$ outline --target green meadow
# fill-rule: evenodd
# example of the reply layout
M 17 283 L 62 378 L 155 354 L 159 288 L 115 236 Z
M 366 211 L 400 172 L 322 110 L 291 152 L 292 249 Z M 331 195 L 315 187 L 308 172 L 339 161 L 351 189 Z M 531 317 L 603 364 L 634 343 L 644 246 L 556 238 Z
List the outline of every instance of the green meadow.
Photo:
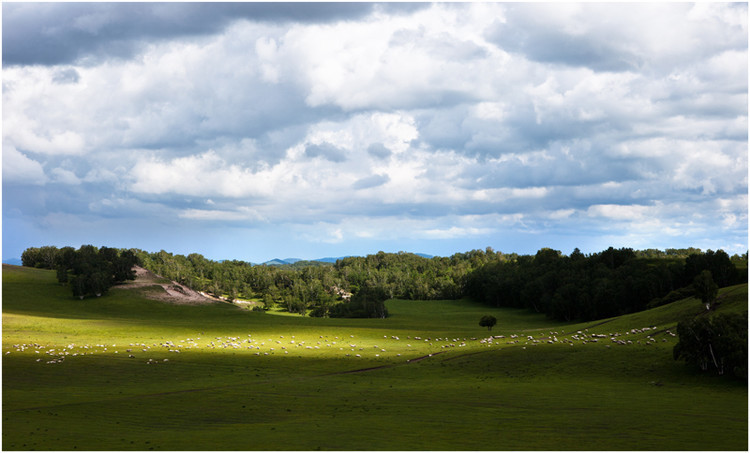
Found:
M 388 301 L 389 319 L 332 319 L 257 313 L 228 304 L 178 305 L 147 299 L 149 289 L 113 289 L 105 297 L 79 300 L 57 282 L 53 271 L 3 265 L 2 449 L 11 450 L 748 450 L 747 383 L 702 373 L 672 358 L 677 321 L 702 310 L 699 300 L 687 299 L 644 312 L 583 324 L 560 323 L 526 311 L 490 308 L 471 301 Z M 720 289 L 718 311 L 747 311 L 747 284 Z M 499 320 L 491 332 L 477 324 L 488 313 Z

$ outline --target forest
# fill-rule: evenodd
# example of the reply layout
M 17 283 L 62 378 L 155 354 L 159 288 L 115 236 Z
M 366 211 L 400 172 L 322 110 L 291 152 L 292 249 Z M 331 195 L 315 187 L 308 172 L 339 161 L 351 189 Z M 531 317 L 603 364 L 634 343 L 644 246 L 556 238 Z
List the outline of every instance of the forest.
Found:
M 28 248 L 22 255 L 23 266 L 57 269 L 59 282 L 71 285 L 74 295 L 79 297 L 100 294 L 111 286 L 130 277 L 124 270 L 136 263 L 157 274 L 195 289 L 231 300 L 239 299 L 256 301 L 258 310 L 280 307 L 290 312 L 319 317 L 384 317 L 388 315 L 383 303 L 386 299 L 429 300 L 471 298 L 491 306 L 525 308 L 562 321 L 588 321 L 640 311 L 696 294 L 693 281 L 704 271 L 708 271 L 718 287 L 747 282 L 747 254 L 730 256 L 722 250 L 704 252 L 699 249 L 634 250 L 629 248 L 609 248 L 599 253 L 585 254 L 576 249 L 569 255 L 549 248 L 540 249 L 535 255 L 504 254 L 489 248 L 440 257 L 427 258 L 405 252 L 377 254 L 339 259 L 336 263 L 304 262 L 281 266 L 254 265 L 238 260 L 213 261 L 195 252 L 186 256 L 162 251 L 152 253 L 138 249 L 115 249 L 85 245 L 80 248 L 47 246 Z
M 111 287 L 126 280 L 132 280 L 136 277 L 132 267 L 140 262 L 132 250 L 122 250 L 106 247 L 99 248 L 92 245 L 83 245 L 77 250 L 70 246 L 59 248 L 52 246 L 46 246 L 39 248 L 29 248 L 22 253 L 22 262 L 24 266 L 40 268 L 53 269 L 57 271 L 57 280 L 62 284 L 69 284 L 75 297 L 82 298 L 92 296 L 99 297 L 106 293 Z

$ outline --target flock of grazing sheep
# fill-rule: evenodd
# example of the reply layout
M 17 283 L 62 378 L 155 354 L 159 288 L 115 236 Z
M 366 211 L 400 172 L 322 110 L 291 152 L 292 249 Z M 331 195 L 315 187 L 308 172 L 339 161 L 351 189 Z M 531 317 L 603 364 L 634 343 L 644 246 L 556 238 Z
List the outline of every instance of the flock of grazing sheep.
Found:
M 607 338 L 611 345 L 650 345 L 657 342 L 655 336 L 661 333 L 673 337 L 677 336 L 669 330 L 660 331 L 654 326 L 606 334 L 581 331 L 565 336 L 565 331 L 544 333 L 539 336 L 514 334 L 491 336 L 484 338 L 424 338 L 417 336 L 407 336 L 405 342 L 398 336 L 384 336 L 380 346 L 369 340 L 357 342 L 354 335 L 343 338 L 320 335 L 316 338 L 299 339 L 294 336 L 262 339 L 256 339 L 249 333 L 246 338 L 229 336 L 203 340 L 199 337 L 182 339 L 176 343 L 170 340 L 153 343 L 131 343 L 124 345 L 111 344 L 77 345 L 73 343 L 63 346 L 46 346 L 38 344 L 15 344 L 6 348 L 5 354 L 33 351 L 37 362 L 45 364 L 58 364 L 75 357 L 99 354 L 105 354 L 132 359 L 141 359 L 148 365 L 170 362 L 167 358 L 154 358 L 159 351 L 177 354 L 184 350 L 230 349 L 244 352 L 257 356 L 279 355 L 283 356 L 294 355 L 298 356 L 320 354 L 345 358 L 376 357 L 401 357 L 401 353 L 445 352 L 451 348 L 463 348 L 473 344 L 487 347 L 508 345 L 536 346 L 546 344 L 566 344 L 570 345 L 605 342 Z
M 625 345 L 639 344 L 648 345 L 658 342 L 654 336 L 661 333 L 656 326 L 651 327 L 635 328 L 627 331 L 623 334 L 618 332 L 605 334 L 589 334 L 587 329 L 584 331 L 578 331 L 568 337 L 557 339 L 558 332 L 549 331 L 549 336 L 536 339 L 530 335 L 526 336 L 525 345 L 531 344 L 533 345 L 545 343 L 552 344 L 559 343 L 568 344 L 572 346 L 576 344 L 598 343 L 600 339 L 609 339 L 612 344 Z M 504 340 L 508 344 L 516 344 L 520 342 L 518 335 L 512 334 L 507 339 L 504 335 L 494 336 L 480 340 L 480 343 L 491 345 L 495 340 Z M 626 338 L 632 334 L 635 339 L 635 335 L 647 333 L 643 342 L 639 339 L 631 340 Z M 667 328 L 663 333 L 672 337 L 677 336 Z M 667 342 L 667 338 L 663 338 L 661 342 Z M 611 347 L 608 343 L 605 347 Z M 564 329 L 561 333 L 565 334 Z M 622 337 L 627 339 L 618 338 Z

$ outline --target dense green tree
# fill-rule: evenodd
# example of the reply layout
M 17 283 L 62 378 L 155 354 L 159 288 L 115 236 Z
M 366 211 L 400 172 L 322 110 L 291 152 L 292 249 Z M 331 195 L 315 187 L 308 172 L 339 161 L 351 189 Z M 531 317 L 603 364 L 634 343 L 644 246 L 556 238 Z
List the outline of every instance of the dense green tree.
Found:
M 30 267 L 34 267 L 48 269 L 55 269 L 56 260 L 58 252 L 57 246 L 43 246 L 41 247 L 32 247 L 27 249 L 23 252 L 21 257 L 23 266 Z
M 598 254 L 596 257 L 599 261 L 603 263 L 611 269 L 615 269 L 623 265 L 630 260 L 635 259 L 636 255 L 633 249 L 628 248 L 614 249 L 613 247 L 609 247 L 608 249 Z
M 290 294 L 285 294 L 283 297 L 283 301 L 286 308 L 289 313 L 293 312 L 294 306 L 295 301 L 293 296 Z
M 138 264 L 138 258 L 132 250 L 124 250 L 117 254 L 109 264 L 111 267 L 113 275 L 113 280 L 116 282 L 121 282 L 135 279 L 135 273 L 134 266 Z
M 722 314 L 711 316 L 704 314 L 689 320 L 678 323 L 677 330 L 679 341 L 673 350 L 673 355 L 676 360 L 681 359 L 700 368 L 703 372 L 713 368 L 720 376 L 728 372 L 738 377 L 747 379 L 747 365 L 748 361 L 747 350 L 747 328 L 748 324 L 747 311 L 741 315 L 733 314 Z
M 56 275 L 58 282 L 63 284 L 68 283 L 69 279 L 68 270 L 69 269 L 63 266 L 58 266 L 56 270 Z
M 375 286 L 363 286 L 357 293 L 353 295 L 349 301 L 335 305 L 331 309 L 330 317 L 375 318 L 386 318 L 389 312 L 385 306 L 385 302 L 389 297 L 383 288 Z
M 82 298 L 88 296 L 101 296 L 107 293 L 110 287 L 116 284 L 136 277 L 132 267 L 139 262 L 134 251 L 116 249 L 105 247 L 100 248 L 90 245 L 82 245 L 77 251 L 71 247 L 65 247 L 57 251 L 56 255 L 49 261 L 56 268 L 57 278 L 60 283 L 70 282 L 74 297 Z
M 690 282 L 704 270 L 709 270 L 714 280 L 719 287 L 731 285 L 739 282 L 735 265 L 729 257 L 727 253 L 722 250 L 713 251 L 709 250 L 704 253 L 695 253 L 688 256 L 685 260 L 685 278 Z
M 272 308 L 273 306 L 273 299 L 271 295 L 267 293 L 263 295 L 263 308 L 264 310 L 268 310 Z
M 39 249 L 35 247 L 30 247 L 23 251 L 21 257 L 22 265 L 26 267 L 36 267 L 36 263 L 39 262 Z
M 496 325 L 497 321 L 497 320 L 494 316 L 490 315 L 485 315 L 480 319 L 479 324 L 479 325 L 483 327 L 487 327 L 488 331 L 491 331 L 494 326 Z
M 41 261 L 41 267 L 48 269 L 54 269 L 57 256 L 58 252 L 58 248 L 54 246 L 44 246 L 39 248 L 39 257 Z
M 111 280 L 107 272 L 92 269 L 91 271 L 82 274 L 78 274 L 74 276 L 71 282 L 74 296 L 82 299 L 87 296 L 94 296 L 99 297 L 107 293 L 108 290 L 111 286 Z
M 707 270 L 703 270 L 700 274 L 696 276 L 693 282 L 693 287 L 697 296 L 699 297 L 705 306 L 707 311 L 710 309 L 718 294 L 718 285 L 714 282 L 711 271 Z
M 67 246 L 61 248 L 58 252 L 55 262 L 56 269 L 57 268 L 72 269 L 76 259 L 76 251 L 73 247 Z

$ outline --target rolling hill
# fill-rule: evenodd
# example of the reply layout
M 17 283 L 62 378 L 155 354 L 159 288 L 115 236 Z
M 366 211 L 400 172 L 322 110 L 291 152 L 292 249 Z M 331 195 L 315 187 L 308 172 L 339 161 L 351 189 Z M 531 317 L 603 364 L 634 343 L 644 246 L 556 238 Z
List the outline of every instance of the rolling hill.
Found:
M 472 301 L 387 301 L 392 316 L 386 319 L 340 319 L 265 315 L 222 303 L 195 305 L 165 303 L 147 298 L 149 287 L 113 288 L 106 297 L 74 300 L 68 288 L 58 285 L 53 271 L 3 265 L 3 448 L 11 450 L 694 450 L 747 450 L 747 383 L 705 374 L 671 358 L 676 322 L 701 310 L 698 300 L 685 299 L 647 311 L 589 323 L 561 323 L 527 311 L 488 308 Z M 747 312 L 747 284 L 721 289 L 718 312 L 733 313 Z M 480 316 L 490 313 L 499 320 L 492 332 L 478 326 Z

